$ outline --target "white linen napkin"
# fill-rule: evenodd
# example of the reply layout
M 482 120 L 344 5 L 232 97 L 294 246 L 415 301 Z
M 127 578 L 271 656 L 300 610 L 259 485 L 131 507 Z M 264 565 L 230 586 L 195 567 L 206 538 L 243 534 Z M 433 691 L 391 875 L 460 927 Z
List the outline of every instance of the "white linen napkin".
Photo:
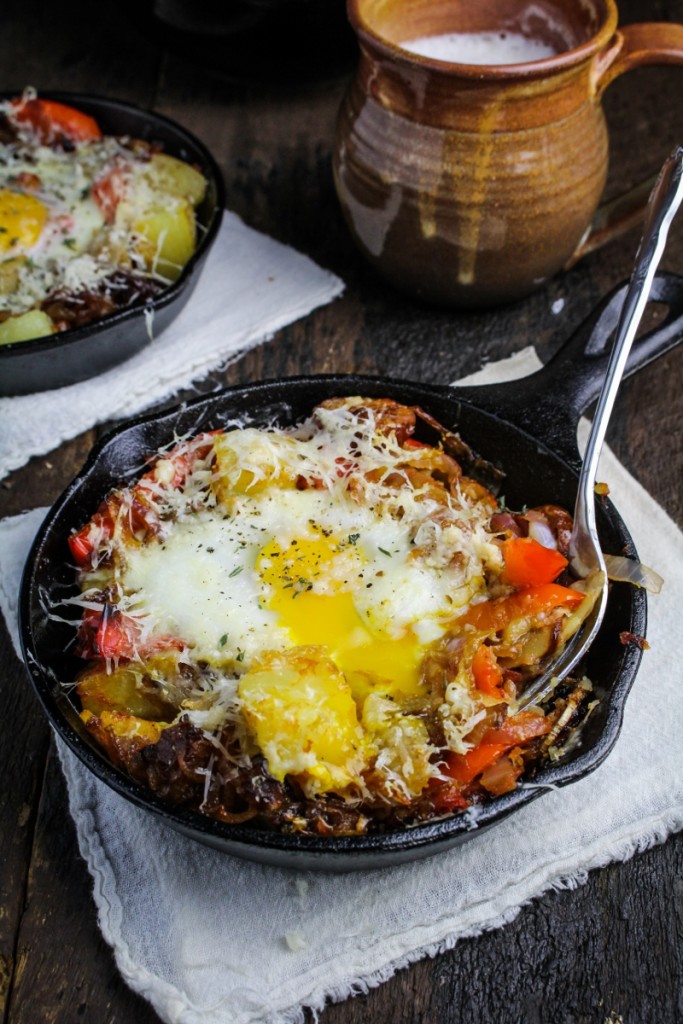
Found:
M 623 731 L 612 753 L 595 773 L 563 789 L 547 793 L 486 833 L 447 853 L 396 868 L 343 875 L 279 870 L 234 859 L 183 838 L 94 779 L 62 743 L 58 744 L 82 853 L 92 875 L 100 926 L 127 983 L 150 1001 L 167 1024 L 304 1024 L 304 1007 L 321 1008 L 327 1000 L 340 1000 L 382 982 L 407 963 L 453 946 L 460 939 L 511 921 L 522 905 L 550 888 L 573 887 L 586 880 L 587 870 L 626 858 L 683 827 L 682 668 L 672 636 L 678 634 L 683 595 L 683 536 L 669 518 L 607 450 L 600 471 L 625 519 L 644 561 L 667 576 L 663 592 L 650 600 L 650 645 L 627 703 Z M 44 509 L 0 523 L 0 603 L 16 641 L 16 596 L 21 565 Z M 540 365 L 531 349 L 468 379 L 482 382 L 518 376 Z
M 39 394 L 40 415 L 35 415 L 36 395 L 0 398 L 0 479 L 35 455 L 46 453 L 93 426 L 108 420 L 132 416 L 205 376 L 210 369 L 234 360 L 244 350 L 271 337 L 276 331 L 338 296 L 345 287 L 339 278 L 315 265 L 309 258 L 245 225 L 236 214 L 225 211 L 220 229 L 194 291 L 180 315 L 156 338 L 153 319 L 150 326 L 153 341 L 129 360 L 100 375 L 70 386 Z

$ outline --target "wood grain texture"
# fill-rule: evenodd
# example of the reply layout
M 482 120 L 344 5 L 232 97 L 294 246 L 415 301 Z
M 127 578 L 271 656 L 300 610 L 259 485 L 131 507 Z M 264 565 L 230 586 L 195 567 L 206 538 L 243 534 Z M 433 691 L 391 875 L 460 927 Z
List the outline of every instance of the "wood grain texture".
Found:
M 29 690 L 23 667 L 11 651 L 3 623 L 1 645 L 3 670 L 0 676 L 0 705 L 3 709 L 2 738 L 0 745 L 0 776 L 3 780 L 0 796 L 0 901 L 0 1020 L 4 1020 L 17 957 L 17 931 L 24 909 L 27 869 L 31 857 L 38 802 L 43 779 L 48 742 L 49 728 Z
M 64 781 L 53 749 L 48 760 L 38 814 L 38 823 L 26 886 L 25 906 L 17 939 L 15 975 L 8 1010 L 8 1020 L 14 1024 L 90 1022 L 128 1021 L 150 1024 L 158 1019 L 151 1007 L 123 985 L 110 951 L 98 931 L 90 895 L 92 884 L 80 860 L 73 823 L 66 813 L 67 799 Z
M 252 350 L 198 388 L 301 373 L 353 371 L 446 382 L 532 343 L 545 361 L 606 293 L 628 276 L 637 244 L 637 230 L 615 241 L 521 303 L 480 313 L 457 314 L 423 306 L 396 292 L 369 269 L 354 248 L 339 212 L 330 171 L 335 116 L 351 70 L 331 58 L 328 76 L 264 84 L 231 79 L 228 67 L 205 64 L 183 51 L 182 37 L 170 42 L 154 28 L 150 3 L 73 0 L 61 5 L 35 0 L 29 11 L 16 0 L 4 0 L 0 38 L 1 87 L 78 88 L 128 99 L 178 119 L 210 146 L 223 168 L 229 206 L 252 226 L 304 252 L 345 279 L 345 295 Z M 683 835 L 623 863 L 592 873 L 583 888 L 541 896 L 502 929 L 460 942 L 455 949 L 407 968 L 374 991 L 322 1011 L 322 1024 L 618 1024 L 675 1024 L 683 1019 Z M 0 1020 L 5 1024 L 149 1024 L 157 1018 L 150 1006 L 127 989 L 97 928 L 90 878 L 80 858 L 61 775 L 35 701 L 5 636 L 0 634 L 0 768 L 3 780 L 0 843 Z M 623 385 L 609 437 L 618 455 L 678 522 L 683 525 L 682 346 Z M 614 195 L 657 167 L 683 134 L 680 68 L 635 71 L 611 85 L 604 101 L 613 135 L 608 193 Z M 0 483 L 0 516 L 51 502 L 73 476 L 102 426 L 37 459 Z M 621 20 L 683 20 L 682 0 L 623 0 Z M 683 273 L 683 218 L 672 231 L 663 266 Z

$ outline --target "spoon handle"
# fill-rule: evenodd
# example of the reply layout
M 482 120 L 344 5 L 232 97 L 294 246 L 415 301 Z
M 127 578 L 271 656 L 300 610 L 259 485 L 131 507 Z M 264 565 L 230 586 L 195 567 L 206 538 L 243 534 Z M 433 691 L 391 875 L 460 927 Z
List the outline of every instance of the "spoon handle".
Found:
M 631 347 L 648 301 L 653 279 L 664 250 L 670 225 L 683 198 L 683 146 L 678 146 L 664 163 L 650 198 L 644 230 L 616 330 L 615 338 L 587 444 L 579 480 L 574 518 L 575 522 L 574 535 L 570 552 L 572 568 L 583 577 L 600 566 L 595 564 L 595 552 L 579 542 L 581 537 L 596 537 L 595 503 L 594 494 L 599 459 L 610 417 Z

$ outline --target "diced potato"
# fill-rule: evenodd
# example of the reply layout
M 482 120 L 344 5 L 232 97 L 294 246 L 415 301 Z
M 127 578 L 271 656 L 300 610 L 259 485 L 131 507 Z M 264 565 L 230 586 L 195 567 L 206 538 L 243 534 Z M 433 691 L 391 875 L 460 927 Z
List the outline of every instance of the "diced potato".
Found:
M 194 211 L 191 203 L 185 199 L 176 199 L 167 206 L 153 205 L 140 214 L 133 224 L 133 230 L 138 237 L 136 247 L 149 269 L 172 281 L 176 280 L 195 250 L 196 238 L 196 228 Z
M 188 199 L 195 208 L 202 200 L 206 192 L 206 180 L 202 174 L 190 165 L 172 156 L 162 153 L 158 153 L 153 155 L 143 171 L 143 175 L 155 191 L 176 197 Z
M 175 717 L 175 711 L 172 705 L 166 700 L 160 687 L 139 669 L 130 666 L 120 667 L 110 673 L 97 666 L 85 672 L 80 678 L 76 688 L 82 707 L 96 715 L 100 715 L 105 711 L 119 711 L 143 719 L 157 721 Z
M 266 757 L 270 772 L 281 781 L 289 774 L 295 776 L 309 796 L 331 791 L 342 793 L 359 780 L 360 774 L 366 767 L 370 751 L 357 718 L 357 709 L 343 675 L 329 659 L 321 657 L 319 648 L 295 648 L 281 654 L 273 653 L 264 658 L 261 665 L 241 677 L 238 692 L 247 726 Z
M 158 722 L 152 722 L 124 712 L 103 710 L 100 715 L 94 716 L 90 711 L 82 711 L 81 716 L 82 720 L 90 727 L 94 726 L 93 718 L 98 718 L 101 728 L 119 738 L 142 741 L 142 746 L 157 742 L 163 730 L 168 727 L 168 723 Z
M 0 344 L 7 344 L 45 337 L 54 332 L 54 324 L 47 314 L 39 310 L 30 310 L 25 313 L 11 317 L 0 323 Z

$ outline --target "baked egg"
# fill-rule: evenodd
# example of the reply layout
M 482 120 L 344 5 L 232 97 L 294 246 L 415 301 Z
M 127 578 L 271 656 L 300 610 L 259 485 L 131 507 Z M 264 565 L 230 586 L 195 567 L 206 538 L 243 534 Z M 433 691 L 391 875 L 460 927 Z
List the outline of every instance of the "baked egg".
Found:
M 567 564 L 549 527 L 545 546 L 523 534 L 524 514 L 503 528 L 496 500 L 484 487 L 466 478 L 442 444 L 412 440 L 421 412 L 383 400 L 348 398 L 323 403 L 297 428 L 230 428 L 178 442 L 135 485 L 114 491 L 88 524 L 70 538 L 81 589 L 80 653 L 92 663 L 77 685 L 85 723 L 113 758 L 151 785 L 171 756 L 165 744 L 205 744 L 206 757 L 196 776 L 203 811 L 229 818 L 241 802 L 272 826 L 320 831 L 342 816 L 340 831 L 365 830 L 369 822 L 426 817 L 466 806 L 494 763 L 510 788 L 524 767 L 523 750 L 550 731 L 554 720 L 540 709 L 511 716 L 516 682 L 522 680 L 567 630 L 574 630 L 591 604 L 586 592 L 554 582 Z M 159 732 L 142 740 L 138 720 L 156 722 Z M 473 756 L 484 747 L 492 765 Z

